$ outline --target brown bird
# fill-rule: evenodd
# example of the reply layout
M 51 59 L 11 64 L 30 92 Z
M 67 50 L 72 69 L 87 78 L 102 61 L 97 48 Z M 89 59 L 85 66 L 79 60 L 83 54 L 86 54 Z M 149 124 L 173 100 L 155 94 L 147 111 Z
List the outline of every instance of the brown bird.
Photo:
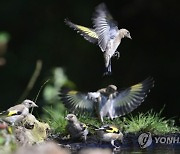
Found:
M 72 139 L 83 139 L 86 143 L 88 132 L 88 128 L 85 124 L 80 122 L 74 114 L 68 114 L 65 119 L 68 121 L 67 128 L 68 131 Z

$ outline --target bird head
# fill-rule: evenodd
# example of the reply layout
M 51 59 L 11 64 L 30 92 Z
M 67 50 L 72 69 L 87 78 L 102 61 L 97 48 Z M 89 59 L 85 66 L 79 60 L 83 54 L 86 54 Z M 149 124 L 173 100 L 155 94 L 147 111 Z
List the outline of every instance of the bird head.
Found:
M 119 33 L 121 34 L 122 38 L 126 37 L 127 38 L 132 39 L 130 35 L 130 32 L 126 29 L 120 29 Z
M 107 89 L 106 87 L 106 92 L 109 94 L 114 93 L 117 89 L 118 88 L 114 85 L 108 85 Z
M 73 114 L 69 114 L 64 118 L 70 122 L 74 122 L 78 121 L 77 117 Z
M 22 104 L 24 104 L 27 108 L 38 107 L 35 103 L 36 102 L 34 102 L 30 100 L 26 99 L 27 100 L 24 100 Z

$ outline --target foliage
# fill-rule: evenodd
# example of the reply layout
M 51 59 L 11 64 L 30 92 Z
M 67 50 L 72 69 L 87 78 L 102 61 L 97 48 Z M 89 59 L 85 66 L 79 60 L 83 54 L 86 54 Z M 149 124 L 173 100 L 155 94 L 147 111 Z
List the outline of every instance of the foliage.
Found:
M 151 110 L 146 113 L 139 113 L 138 115 L 134 116 L 131 115 L 127 117 L 122 117 L 114 119 L 113 121 L 109 119 L 105 118 L 104 120 L 104 124 L 111 124 L 116 125 L 119 129 L 125 133 L 131 133 L 136 134 L 140 132 L 150 132 L 155 135 L 161 135 L 171 133 L 177 133 L 180 131 L 180 127 L 175 126 L 174 122 L 175 123 L 173 119 L 166 119 L 163 117 L 161 117 L 161 111 L 160 113 L 156 113 L 152 110 Z M 49 113 L 52 117 L 52 121 L 49 121 L 52 128 L 56 130 L 56 132 L 65 133 L 66 133 L 65 128 L 66 124 L 67 124 L 66 120 L 62 116 L 58 114 L 52 109 L 47 111 L 49 112 Z M 99 127 L 103 124 L 98 119 L 94 117 L 90 117 L 87 115 L 79 115 L 78 118 L 79 120 L 87 125 L 91 133 L 94 134 L 94 129 Z M 66 111 L 66 113 L 64 116 L 68 113 Z
M 132 114 L 129 118 L 125 118 L 124 123 L 124 128 L 127 133 L 136 133 L 144 131 L 145 132 L 150 132 L 153 134 L 157 135 L 161 135 L 171 133 L 177 133 L 180 131 L 180 127 L 179 129 L 174 123 L 176 122 L 172 119 L 165 119 L 165 117 L 161 117 L 162 110 L 158 113 L 156 113 L 152 110 L 151 110 L 146 113 L 140 113 L 136 116 L 133 117 Z
M 9 41 L 10 37 L 10 35 L 6 32 L 0 32 L 0 43 L 7 43 Z
M 62 68 L 58 67 L 52 70 L 52 73 L 49 78 L 50 78 L 50 80 L 44 89 L 43 94 L 44 99 L 45 101 L 45 105 L 43 108 L 44 111 L 42 117 L 45 121 L 49 123 L 50 127 L 56 132 L 65 132 L 66 121 L 64 118 L 67 113 L 67 112 L 64 106 L 60 100 L 58 94 L 61 88 L 64 86 L 71 88 L 73 88 L 75 87 L 74 83 L 69 80 L 65 74 Z
M 45 119 L 47 123 L 49 123 L 51 129 L 56 133 L 64 133 L 66 132 L 65 128 L 67 124 L 67 123 L 64 117 L 65 117 L 66 114 L 65 113 L 67 112 L 63 111 L 65 112 L 60 112 L 62 105 L 63 104 L 58 104 L 60 105 L 57 105 L 55 109 L 51 107 L 45 107 L 44 110 L 45 111 L 43 119 Z

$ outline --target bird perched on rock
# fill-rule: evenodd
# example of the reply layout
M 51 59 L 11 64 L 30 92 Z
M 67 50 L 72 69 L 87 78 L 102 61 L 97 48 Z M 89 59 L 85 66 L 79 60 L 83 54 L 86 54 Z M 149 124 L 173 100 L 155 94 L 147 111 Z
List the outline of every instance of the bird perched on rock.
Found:
M 100 141 L 111 142 L 111 145 L 116 148 L 120 148 L 116 146 L 114 142 L 114 141 L 118 140 L 122 142 L 121 143 L 123 142 L 123 135 L 121 131 L 120 133 L 120 131 L 116 126 L 112 125 L 104 125 L 100 127 L 101 128 L 96 129 L 98 137 L 99 137 Z
M 96 114 L 100 119 L 102 123 L 103 121 L 103 117 L 108 117 L 111 119 L 122 116 L 130 112 L 131 112 L 139 106 L 144 100 L 147 95 L 147 94 L 154 85 L 154 83 L 153 78 L 150 77 L 143 81 L 126 89 L 122 90 L 118 90 L 116 86 L 114 85 L 110 85 L 95 92 L 90 92 L 84 93 L 76 91 L 69 91 L 65 92 L 61 91 L 60 93 L 60 97 L 65 106 L 72 112 L 85 112 L 90 113 L 92 114 L 96 112 Z
M 25 100 L 20 104 L 14 106 L 10 108 L 6 111 L 1 112 L 0 115 L 4 121 L 9 123 L 13 125 L 16 123 L 17 123 L 23 120 L 29 113 L 29 109 L 33 107 L 39 107 L 32 101 L 27 99 Z
M 113 20 L 113 18 L 109 12 L 105 4 L 103 3 L 96 7 L 95 12 L 93 19 L 94 29 L 85 27 L 77 24 L 72 23 L 72 22 L 67 19 L 65 19 L 65 23 L 76 30 L 87 40 L 92 43 L 98 43 L 99 46 L 104 54 L 105 66 L 106 68 L 105 75 L 111 74 L 111 59 L 112 57 L 117 55 L 119 59 L 120 54 L 117 50 L 117 49 L 121 42 L 121 39 L 126 37 L 131 39 L 130 33 L 127 29 L 121 28 L 123 29 L 118 29 L 117 22 Z
M 65 119 L 68 121 L 67 128 L 68 131 L 72 139 L 82 139 L 86 142 L 87 137 L 88 133 L 88 129 L 86 128 L 88 128 L 85 124 L 80 122 L 74 114 L 68 114 Z

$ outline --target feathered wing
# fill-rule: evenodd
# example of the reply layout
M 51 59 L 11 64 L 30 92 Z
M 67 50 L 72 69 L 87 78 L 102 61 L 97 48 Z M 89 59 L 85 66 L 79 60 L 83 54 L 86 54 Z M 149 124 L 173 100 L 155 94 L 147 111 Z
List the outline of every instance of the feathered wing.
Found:
M 115 112 L 113 113 L 115 114 L 114 117 L 121 116 L 122 116 L 130 112 L 131 112 L 139 106 L 144 100 L 147 95 L 150 91 L 150 89 L 154 86 L 154 82 L 153 78 L 150 77 L 141 82 L 122 91 L 118 92 L 118 93 L 115 97 L 112 102 L 114 107 Z
M 114 38 L 117 34 L 118 29 L 117 24 L 113 19 L 111 15 L 106 7 L 107 6 L 103 3 L 99 5 L 98 5 L 95 11 L 95 12 L 93 19 L 92 18 L 95 30 L 96 34 L 97 32 L 98 38 L 98 44 L 103 52 L 106 50 L 106 47 L 109 40 Z
M 20 115 L 23 111 L 25 107 L 24 105 L 20 104 L 15 106 L 14 106 L 10 108 L 6 111 L 1 112 L 0 115 L 10 117 L 11 116 Z
M 88 93 L 83 93 L 76 91 L 69 91 L 67 92 L 60 92 L 60 97 L 63 103 L 70 111 L 75 112 L 94 111 L 92 110 L 94 110 L 93 104 L 94 105 L 92 100 L 88 98 Z
M 89 28 L 79 25 L 73 23 L 67 19 L 65 19 L 65 22 L 67 25 L 75 30 L 77 30 L 78 34 L 79 32 L 80 34 L 81 35 L 87 40 L 92 43 L 96 43 L 98 41 L 98 37 L 96 33 L 93 29 Z

